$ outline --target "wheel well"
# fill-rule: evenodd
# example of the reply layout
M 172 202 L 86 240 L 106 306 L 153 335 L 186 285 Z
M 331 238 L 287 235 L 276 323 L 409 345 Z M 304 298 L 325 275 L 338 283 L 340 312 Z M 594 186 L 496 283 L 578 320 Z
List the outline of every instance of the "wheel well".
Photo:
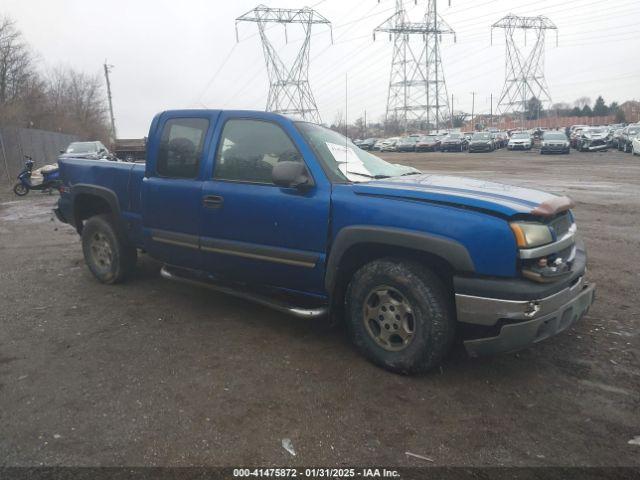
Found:
M 74 203 L 74 212 L 77 230 L 81 233 L 84 221 L 93 216 L 101 214 L 110 214 L 114 213 L 109 203 L 103 198 L 97 195 L 83 193 L 75 196 Z
M 332 307 L 340 312 L 343 306 L 347 287 L 351 279 L 357 270 L 366 264 L 377 259 L 390 257 L 403 259 L 419 263 L 428 267 L 441 279 L 448 291 L 453 292 L 453 276 L 454 270 L 450 264 L 441 257 L 427 252 L 401 247 L 372 243 L 352 245 L 344 254 L 339 265 L 335 283 L 332 292 Z

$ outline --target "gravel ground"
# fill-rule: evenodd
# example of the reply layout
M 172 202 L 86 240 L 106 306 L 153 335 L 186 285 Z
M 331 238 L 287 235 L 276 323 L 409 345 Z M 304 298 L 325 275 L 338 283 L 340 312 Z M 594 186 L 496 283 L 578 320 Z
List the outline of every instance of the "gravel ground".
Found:
M 640 446 L 627 443 L 640 433 L 640 321 L 638 269 L 640 262 L 640 158 L 616 152 L 554 156 L 500 151 L 493 154 L 444 153 L 385 154 L 386 158 L 431 172 L 443 172 L 536 187 L 571 196 L 578 202 L 574 213 L 590 254 L 589 278 L 598 284 L 597 300 L 589 314 L 571 330 L 517 354 L 471 360 L 458 347 L 437 371 L 412 378 L 391 374 L 372 366 L 354 352 L 341 329 L 329 330 L 236 299 L 159 279 L 159 264 L 142 255 L 136 276 L 123 286 L 100 286 L 85 268 L 78 237 L 71 228 L 54 221 L 50 212 L 57 197 L 36 193 L 20 200 L 5 192 L 0 199 L 0 465 L 322 465 L 381 465 L 640 466 Z M 296 457 L 281 447 L 284 437 L 291 439 Z M 431 458 L 433 463 L 407 455 L 407 451 Z

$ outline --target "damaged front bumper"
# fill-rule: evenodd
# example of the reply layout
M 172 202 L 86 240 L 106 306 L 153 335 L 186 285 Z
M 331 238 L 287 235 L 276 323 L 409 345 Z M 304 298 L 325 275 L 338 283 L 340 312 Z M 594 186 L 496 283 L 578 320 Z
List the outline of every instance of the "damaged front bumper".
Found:
M 455 295 L 457 319 L 465 333 L 464 345 L 469 355 L 473 357 L 516 351 L 546 339 L 563 331 L 586 314 L 595 298 L 595 285 L 586 282 L 586 255 L 580 248 L 572 270 L 565 279 L 552 284 L 536 283 L 523 279 L 487 279 L 454 277 Z
M 608 144 L 598 144 L 596 145 L 585 145 L 584 148 L 589 151 L 599 151 L 606 150 L 610 147 L 609 146 Z

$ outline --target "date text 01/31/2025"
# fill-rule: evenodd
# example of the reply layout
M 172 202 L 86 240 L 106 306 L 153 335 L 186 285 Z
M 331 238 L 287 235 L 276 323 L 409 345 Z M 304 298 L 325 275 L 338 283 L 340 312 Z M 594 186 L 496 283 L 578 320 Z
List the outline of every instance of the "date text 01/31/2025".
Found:
M 233 478 L 240 478 L 246 477 L 263 478 L 331 478 L 335 479 L 360 477 L 365 478 L 399 478 L 399 473 L 395 470 L 375 468 L 364 468 L 360 469 L 348 468 L 306 468 L 302 469 L 290 468 L 265 468 L 243 469 L 233 469 Z

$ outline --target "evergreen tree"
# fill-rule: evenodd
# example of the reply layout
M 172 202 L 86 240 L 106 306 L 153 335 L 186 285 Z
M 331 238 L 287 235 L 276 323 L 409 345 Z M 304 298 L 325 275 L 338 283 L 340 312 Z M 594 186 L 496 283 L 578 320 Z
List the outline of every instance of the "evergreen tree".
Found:
M 602 96 L 598 96 L 595 103 L 593 110 L 593 114 L 596 116 L 605 116 L 609 114 L 609 108 L 606 104 Z

